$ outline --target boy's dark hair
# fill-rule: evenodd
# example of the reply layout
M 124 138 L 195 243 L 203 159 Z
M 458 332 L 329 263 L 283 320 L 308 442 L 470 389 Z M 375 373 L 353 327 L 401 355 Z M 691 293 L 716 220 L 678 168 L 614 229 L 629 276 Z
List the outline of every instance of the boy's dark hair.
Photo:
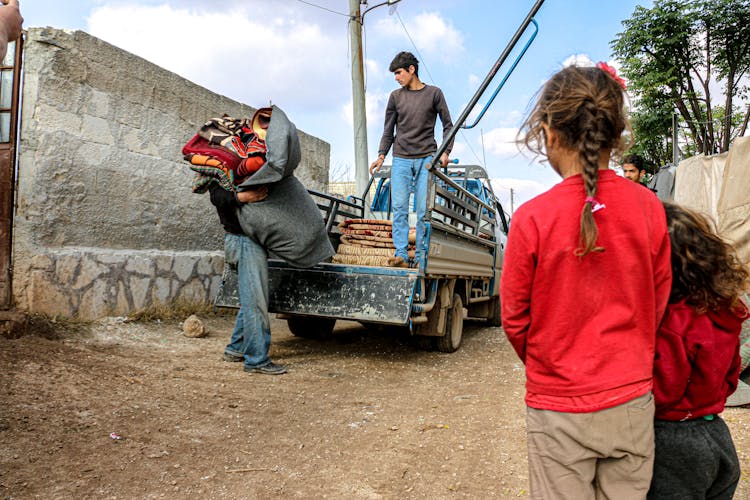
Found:
M 415 75 L 418 76 L 418 67 L 419 63 L 415 56 L 411 52 L 402 51 L 397 54 L 394 58 L 390 64 L 389 69 L 390 72 L 394 72 L 398 69 L 403 69 L 408 70 L 409 66 L 414 66 L 415 70 Z
M 741 294 L 747 290 L 750 283 L 750 271 L 740 260 L 734 247 L 717 235 L 709 219 L 701 214 L 676 204 L 664 202 L 671 247 L 672 274 L 673 276 L 670 302 L 684 300 L 699 312 L 736 307 Z
M 645 161 L 640 155 L 635 154 L 631 154 L 626 156 L 623 160 L 622 164 L 632 164 L 640 171 L 648 170 L 646 166 Z

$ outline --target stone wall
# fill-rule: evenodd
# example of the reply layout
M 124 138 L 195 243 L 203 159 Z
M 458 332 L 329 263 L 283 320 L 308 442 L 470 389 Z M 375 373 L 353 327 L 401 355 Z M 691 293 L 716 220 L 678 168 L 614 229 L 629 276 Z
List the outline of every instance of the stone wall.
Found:
M 255 109 L 207 90 L 157 66 L 80 31 L 31 28 L 25 46 L 16 218 L 14 222 L 13 291 L 17 307 L 31 312 L 91 318 L 124 314 L 157 300 L 163 302 L 178 298 L 209 300 L 218 286 L 222 264 L 223 231 L 207 195 L 194 194 L 189 190 L 193 174 L 182 159 L 181 147 L 208 118 L 226 113 L 232 116 L 251 116 Z M 303 156 L 297 175 L 308 188 L 326 190 L 330 145 L 300 131 Z M 293 122 L 295 113 L 279 104 Z

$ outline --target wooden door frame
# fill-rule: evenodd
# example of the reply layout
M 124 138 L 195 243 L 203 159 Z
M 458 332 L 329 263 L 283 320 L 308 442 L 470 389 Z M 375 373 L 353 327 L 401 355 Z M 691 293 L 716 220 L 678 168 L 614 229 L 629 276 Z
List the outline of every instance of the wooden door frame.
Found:
M 15 195 L 17 184 L 17 148 L 19 133 L 20 99 L 22 64 L 23 36 L 15 42 L 15 51 L 14 66 L 0 66 L 0 70 L 14 69 L 10 114 L 11 118 L 8 142 L 0 142 L 0 309 L 7 309 L 13 305 L 12 285 L 13 271 L 12 257 L 13 235 L 13 223 L 15 211 Z M 9 110 L 7 108 L 0 108 L 0 112 Z

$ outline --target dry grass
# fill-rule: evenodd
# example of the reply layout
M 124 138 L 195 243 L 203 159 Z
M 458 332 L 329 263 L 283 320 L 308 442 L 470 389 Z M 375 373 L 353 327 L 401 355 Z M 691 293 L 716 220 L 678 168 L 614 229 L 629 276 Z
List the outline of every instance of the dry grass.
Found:
M 80 319 L 56 316 L 52 316 L 41 314 L 29 314 L 17 313 L 11 318 L 3 321 L 2 330 L 2 336 L 9 338 L 19 338 L 29 335 L 34 335 L 53 340 L 61 338 L 72 332 L 78 332 L 87 329 L 92 322 Z
M 203 317 L 215 317 L 236 314 L 236 310 L 225 308 L 214 308 L 213 304 L 208 302 L 194 301 L 183 299 L 178 299 L 165 303 L 157 302 L 145 308 L 132 312 L 127 316 L 129 321 L 145 322 L 179 320 L 181 321 L 193 314 Z

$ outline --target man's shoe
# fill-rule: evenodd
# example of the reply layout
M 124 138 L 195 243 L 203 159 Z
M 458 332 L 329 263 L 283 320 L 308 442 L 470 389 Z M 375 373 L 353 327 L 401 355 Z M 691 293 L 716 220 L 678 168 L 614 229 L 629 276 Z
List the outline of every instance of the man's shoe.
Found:
M 231 354 L 226 352 L 224 352 L 222 357 L 223 361 L 228 362 L 240 362 L 244 361 L 244 356 L 240 356 Z
M 273 375 L 278 375 L 283 374 L 287 372 L 286 366 L 275 364 L 271 362 L 265 365 L 257 367 L 252 367 L 244 366 L 244 371 L 252 373 L 259 373 Z
M 407 262 L 401 257 L 399 256 L 393 256 L 395 257 L 390 257 L 387 259 L 387 263 L 389 267 L 392 267 L 407 268 L 408 266 Z

